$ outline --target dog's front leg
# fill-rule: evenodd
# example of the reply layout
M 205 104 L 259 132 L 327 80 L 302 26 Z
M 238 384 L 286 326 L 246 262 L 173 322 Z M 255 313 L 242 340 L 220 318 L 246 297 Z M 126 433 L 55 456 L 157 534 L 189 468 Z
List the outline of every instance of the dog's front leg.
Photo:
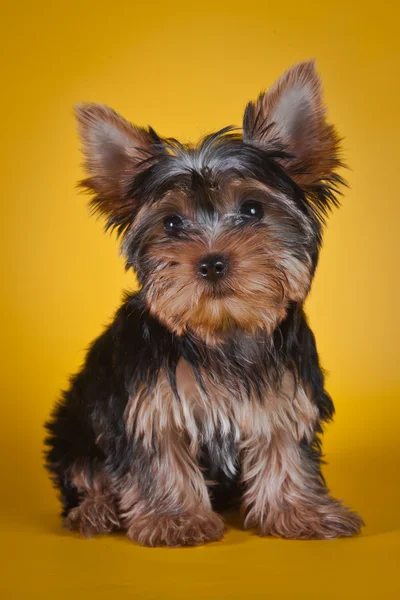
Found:
M 120 491 L 120 509 L 124 528 L 127 530 L 128 537 L 142 545 L 153 546 L 165 545 L 169 546 L 198 545 L 220 539 L 224 531 L 224 524 L 222 518 L 212 511 L 208 490 L 201 471 L 183 435 L 172 431 L 164 431 L 150 448 L 136 446 L 136 465 L 133 472 L 123 480 Z
M 245 524 L 246 528 L 255 527 L 260 535 L 271 535 L 296 539 L 309 539 L 316 538 L 323 539 L 350 536 L 358 533 L 363 523 L 360 517 L 329 495 L 329 491 L 325 486 L 319 470 L 319 461 L 286 430 L 275 430 L 269 438 L 256 436 L 248 439 L 243 445 L 242 464 L 243 479 L 245 487 L 243 506 L 246 515 Z

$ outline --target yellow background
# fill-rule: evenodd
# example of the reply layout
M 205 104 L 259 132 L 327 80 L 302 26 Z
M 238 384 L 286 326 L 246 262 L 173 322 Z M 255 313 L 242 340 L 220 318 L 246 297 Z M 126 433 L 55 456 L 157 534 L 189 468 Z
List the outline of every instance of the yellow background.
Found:
M 299 598 L 399 598 L 400 519 L 399 508 L 399 235 L 400 42 L 398 2 L 303 1 L 189 2 L 82 1 L 30 2 L 22 0 L 2 6 L 1 128 L 2 278 L 1 310 L 3 341 L 1 346 L 2 388 L 0 431 L 1 449 L 1 586 L 6 598 L 135 598 L 152 599 Z M 101 223 L 87 217 L 86 198 L 78 194 L 74 184 L 82 175 L 72 105 L 83 100 L 107 103 L 139 125 L 150 124 L 162 134 L 190 140 L 229 123 L 240 124 L 244 105 L 295 62 L 315 56 L 323 79 L 330 118 L 343 136 L 350 185 L 341 208 L 332 215 L 308 309 L 324 365 L 330 372 L 328 386 L 338 408 L 335 423 L 328 426 L 324 446 L 329 465 L 324 469 L 333 492 L 359 511 L 368 524 L 359 538 L 324 542 L 300 542 L 258 538 L 232 525 L 223 542 L 196 549 L 140 549 L 120 535 L 86 541 L 61 529 L 55 495 L 41 466 L 42 425 L 59 391 L 82 362 L 83 350 L 109 320 L 120 301 L 122 289 L 134 285 L 133 275 L 125 274 L 115 240 L 103 234 Z

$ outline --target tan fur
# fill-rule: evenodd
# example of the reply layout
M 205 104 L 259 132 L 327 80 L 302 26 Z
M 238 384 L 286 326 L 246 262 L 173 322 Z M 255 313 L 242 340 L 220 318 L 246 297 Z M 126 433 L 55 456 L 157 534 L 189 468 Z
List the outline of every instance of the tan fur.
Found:
M 141 389 L 131 397 L 126 413 L 126 419 L 128 434 L 142 440 L 145 447 L 150 448 L 155 437 L 165 444 L 171 430 L 181 438 L 187 433 L 191 455 L 195 457 L 202 442 L 213 439 L 219 433 L 223 435 L 234 431 L 237 442 L 244 440 L 244 444 L 248 443 L 249 436 L 271 438 L 275 432 L 283 429 L 289 431 L 294 440 L 299 441 L 304 437 L 311 439 L 318 413 L 316 406 L 308 397 L 301 385 L 295 385 L 293 376 L 288 372 L 284 375 L 279 393 L 267 393 L 262 404 L 257 397 L 247 398 L 245 391 L 241 389 L 230 390 L 211 379 L 207 373 L 203 372 L 206 390 L 202 390 L 195 378 L 190 366 L 181 358 L 177 371 L 177 382 L 179 401 L 175 398 L 165 375 L 161 374 L 152 394 L 143 401 Z M 133 422 L 136 426 L 133 432 Z
M 289 431 L 280 430 L 274 433 L 271 439 L 252 437 L 243 446 L 243 480 L 246 485 L 243 506 L 246 516 L 245 527 L 255 527 L 260 535 L 272 535 L 295 539 L 330 538 L 355 535 L 363 524 L 361 518 L 330 496 L 328 492 L 308 466 L 300 447 Z
M 200 446 L 218 435 L 234 434 L 241 456 L 243 481 L 245 488 L 243 503 L 246 527 L 256 527 L 260 534 L 299 538 L 323 538 L 351 535 L 358 531 L 362 523 L 360 518 L 331 497 L 310 469 L 299 444 L 303 438 L 311 440 L 318 415 L 316 405 L 289 371 L 284 374 L 279 391 L 267 393 L 262 402 L 256 397 L 248 398 L 242 389 L 229 390 L 203 371 L 205 390 L 199 385 L 190 366 L 181 358 L 177 371 L 178 401 L 174 396 L 165 374 L 161 373 L 157 384 L 149 395 L 143 387 L 132 395 L 126 410 L 127 436 L 140 441 L 151 457 L 145 493 L 140 469 L 127 475 L 122 479 L 111 482 L 102 474 L 91 478 L 84 467 L 74 468 L 71 481 L 84 496 L 81 504 L 70 512 L 66 521 L 67 527 L 80 530 L 86 536 L 124 528 L 130 538 L 143 545 L 195 545 L 222 538 L 224 528 L 223 520 L 212 511 L 207 485 L 198 464 Z M 227 464 L 226 468 L 235 474 L 235 464 Z
M 224 526 L 222 519 L 212 511 L 211 504 L 206 484 L 196 459 L 197 446 L 190 443 L 185 434 L 185 407 L 181 411 L 177 401 L 173 402 L 170 390 L 164 381 L 160 383 L 159 388 L 152 398 L 148 399 L 146 409 L 143 402 L 138 412 L 137 428 L 134 435 L 143 439 L 143 443 L 150 450 L 155 436 L 157 453 L 151 463 L 152 475 L 154 479 L 151 494 L 142 495 L 140 475 L 134 472 L 126 478 L 120 490 L 120 509 L 122 521 L 129 537 L 143 545 L 195 545 L 219 539 L 223 536 Z M 133 399 L 127 419 L 128 429 L 135 409 Z
M 306 61 L 298 64 L 286 71 L 282 76 L 266 93 L 261 95 L 256 103 L 251 126 L 255 131 L 245 133 L 245 139 L 250 139 L 255 143 L 271 147 L 278 141 L 295 157 L 282 160 L 285 167 L 298 184 L 306 190 L 318 181 L 328 178 L 341 164 L 338 154 L 340 140 L 333 126 L 327 123 L 325 107 L 323 101 L 321 81 L 316 70 L 315 61 Z M 267 124 L 272 125 L 267 129 L 263 126 Z
M 263 406 L 256 398 L 247 399 L 243 390 L 235 390 L 234 394 L 208 377 L 205 372 L 206 392 L 197 384 L 192 369 L 185 361 L 181 360 L 177 372 L 177 383 L 180 400 L 175 399 L 164 375 L 161 375 L 152 395 L 144 401 L 140 396 L 143 391 L 131 398 L 126 417 L 128 434 L 140 438 L 149 449 L 156 438 L 159 455 L 153 472 L 158 484 L 152 498 L 141 498 L 140 485 L 132 485 L 132 479 L 127 480 L 125 490 L 121 495 L 121 508 L 124 523 L 130 537 L 141 543 L 175 545 L 179 543 L 199 543 L 212 530 L 212 539 L 218 539 L 223 531 L 221 523 L 217 527 L 216 516 L 212 513 L 204 480 L 195 462 L 201 445 L 216 436 L 233 432 L 238 444 L 246 448 L 251 435 L 257 440 L 261 435 L 270 440 L 277 429 L 285 428 L 291 431 L 294 439 L 311 436 L 317 414 L 316 406 L 308 399 L 301 387 L 295 387 L 293 377 L 288 373 L 284 376 L 279 399 L 273 394 L 266 396 Z M 188 515 L 197 516 L 190 527 L 194 537 L 188 542 Z M 178 513 L 177 521 L 168 515 Z M 226 466 L 234 473 L 234 464 Z M 199 531 L 200 523 L 207 529 Z M 130 429 L 135 421 L 135 430 Z
M 167 459 L 163 455 L 163 460 L 171 471 L 167 472 L 163 467 L 159 470 L 156 466 L 161 466 L 159 460 L 154 468 L 155 492 L 151 498 L 143 495 L 140 489 L 140 482 L 136 481 L 135 474 L 127 478 L 120 491 L 120 503 L 119 507 L 123 526 L 129 538 L 142 545 L 151 546 L 164 545 L 168 546 L 197 545 L 218 540 L 223 536 L 225 526 L 221 517 L 212 511 L 208 496 L 206 500 L 204 491 L 198 489 L 199 495 L 190 487 L 193 482 L 198 488 L 202 487 L 206 490 L 205 483 L 200 474 L 193 476 L 179 460 L 175 465 L 176 454 Z
M 222 539 L 225 528 L 224 522 L 219 515 L 211 511 L 203 511 L 200 507 L 196 511 L 167 515 L 158 515 L 136 512 L 135 513 L 127 532 L 128 537 L 139 544 L 152 547 L 157 546 L 167 546 L 172 547 L 183 546 L 195 546 Z
M 278 221 L 286 216 L 288 212 L 300 222 L 306 233 L 309 237 L 313 235 L 309 220 L 293 200 L 281 192 L 257 180 L 248 177 L 246 180 L 241 179 L 228 181 L 226 186 L 220 196 L 224 209 L 228 214 L 236 209 L 245 198 L 252 198 L 258 200 L 263 204 L 267 214 L 267 218 Z
M 197 454 L 201 443 L 216 435 L 234 431 L 242 456 L 243 481 L 246 487 L 244 506 L 247 527 L 256 527 L 261 535 L 279 535 L 284 537 L 303 538 L 319 537 L 323 538 L 352 535 L 359 530 L 362 522 L 359 517 L 330 497 L 314 473 L 309 471 L 299 443 L 302 438 L 311 439 L 318 414 L 317 408 L 300 385 L 296 385 L 291 374 L 286 372 L 279 392 L 267 394 L 262 404 L 254 398 L 246 399 L 243 390 L 235 390 L 235 395 L 206 377 L 206 394 L 199 387 L 188 364 L 181 360 L 178 369 L 178 387 L 180 402 L 176 401 L 163 376 L 157 389 L 147 402 L 140 404 L 135 434 L 150 446 L 154 435 L 162 442 L 163 453 L 167 450 L 168 456 L 163 455 L 157 473 L 163 499 L 169 498 L 168 511 L 179 505 L 185 514 L 194 497 L 202 499 L 200 506 L 209 507 L 205 487 L 193 461 Z M 144 505 L 149 513 L 148 504 L 145 500 L 140 510 L 127 513 L 133 528 L 132 536 L 137 540 L 140 535 L 138 514 L 142 517 Z M 136 402 L 133 396 L 129 407 L 127 423 L 132 423 Z M 151 503 L 155 512 L 159 499 L 156 495 Z M 184 439 L 185 432 L 188 436 L 187 446 L 177 441 Z M 161 534 L 161 527 L 154 539 Z M 175 433 L 171 439 L 171 428 Z
M 141 162 L 151 156 L 153 139 L 145 129 L 136 127 L 130 123 L 112 109 L 104 105 L 84 103 L 75 107 L 79 135 L 82 142 L 82 149 L 85 159 L 85 168 L 90 176 L 81 183 L 82 187 L 98 195 L 95 200 L 100 211 L 106 215 L 122 218 L 131 215 L 133 204 L 125 199 L 125 187 L 132 177 L 142 170 Z
M 65 527 L 72 530 L 77 530 L 86 537 L 90 537 L 96 534 L 105 534 L 120 529 L 120 523 L 116 498 L 116 492 L 113 488 L 109 479 L 101 471 L 92 477 L 84 465 L 76 465 L 71 471 L 71 484 L 76 487 L 78 491 L 83 497 L 78 507 L 70 510 L 64 522 Z
M 211 345 L 216 345 L 231 329 L 238 328 L 253 334 L 258 328 L 270 334 L 285 317 L 289 302 L 303 300 L 308 293 L 311 279 L 311 260 L 307 256 L 302 262 L 284 245 L 279 229 L 283 209 L 291 201 L 266 187 L 251 181 L 244 182 L 232 181 L 219 191 L 219 196 L 225 204 L 228 220 L 237 209 L 242 197 L 263 197 L 269 228 L 261 234 L 257 230 L 235 231 L 225 225 L 224 219 L 214 225 L 192 222 L 196 232 L 191 234 L 190 240 L 166 242 L 162 224 L 155 233 L 148 254 L 158 265 L 147 279 L 145 289 L 147 302 L 151 313 L 157 316 L 171 330 L 180 336 L 189 330 Z M 200 259 L 209 253 L 224 254 L 229 262 L 228 276 L 220 284 L 218 292 L 197 276 Z M 156 212 L 167 205 L 171 212 L 183 215 L 190 219 L 195 218 L 189 208 L 190 204 L 181 190 L 169 194 L 151 209 Z M 295 219 L 302 222 L 306 232 L 309 225 L 303 214 L 293 205 L 290 209 Z M 139 225 L 144 208 L 133 225 L 132 230 Z M 157 239 L 162 239 L 162 244 L 157 245 Z

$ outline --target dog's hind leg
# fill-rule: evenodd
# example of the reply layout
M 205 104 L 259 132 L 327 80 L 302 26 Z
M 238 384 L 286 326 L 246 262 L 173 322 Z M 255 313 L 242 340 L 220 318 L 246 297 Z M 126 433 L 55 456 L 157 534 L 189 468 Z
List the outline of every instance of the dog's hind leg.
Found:
M 51 418 L 46 424 L 47 436 L 45 440 L 45 463 L 60 497 L 64 525 L 69 529 L 78 530 L 87 537 L 97 533 L 107 533 L 119 528 L 119 522 L 114 491 L 111 479 L 105 468 L 106 453 L 100 446 L 88 414 L 81 407 L 85 406 L 81 391 L 74 388 L 69 392 L 64 394 L 63 398 L 56 406 Z
M 69 510 L 65 518 L 64 523 L 67 528 L 71 530 L 77 530 L 86 537 L 90 537 L 95 534 L 105 534 L 120 529 L 120 523 L 118 515 L 116 494 L 111 483 L 110 479 L 104 471 L 93 467 L 81 462 L 73 466 L 68 474 L 70 478 L 71 487 L 76 488 L 79 498 L 79 502 L 77 506 Z

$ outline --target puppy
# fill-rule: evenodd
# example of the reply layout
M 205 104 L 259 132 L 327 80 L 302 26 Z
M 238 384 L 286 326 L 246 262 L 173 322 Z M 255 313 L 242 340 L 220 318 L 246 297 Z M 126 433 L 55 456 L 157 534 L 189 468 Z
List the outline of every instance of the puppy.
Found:
M 343 182 L 340 176 L 339 137 L 326 119 L 320 80 L 313 61 L 295 65 L 268 91 L 246 106 L 242 131 L 227 127 L 206 137 L 194 146 L 159 137 L 152 128 L 135 127 L 105 105 L 83 104 L 75 109 L 88 177 L 80 184 L 93 195 L 92 206 L 120 236 L 127 267 L 137 271 L 141 291 L 126 296 L 110 327 L 90 346 L 84 365 L 62 397 L 47 424 L 46 465 L 60 494 L 65 525 L 87 536 L 123 529 L 134 542 L 149 546 L 197 545 L 222 538 L 225 524 L 217 510 L 240 501 L 245 528 L 253 528 L 260 534 L 299 539 L 332 538 L 357 534 L 363 520 L 330 495 L 321 472 L 320 436 L 323 422 L 331 418 L 335 408 L 325 388 L 314 337 L 303 309 L 317 265 L 324 222 Z

